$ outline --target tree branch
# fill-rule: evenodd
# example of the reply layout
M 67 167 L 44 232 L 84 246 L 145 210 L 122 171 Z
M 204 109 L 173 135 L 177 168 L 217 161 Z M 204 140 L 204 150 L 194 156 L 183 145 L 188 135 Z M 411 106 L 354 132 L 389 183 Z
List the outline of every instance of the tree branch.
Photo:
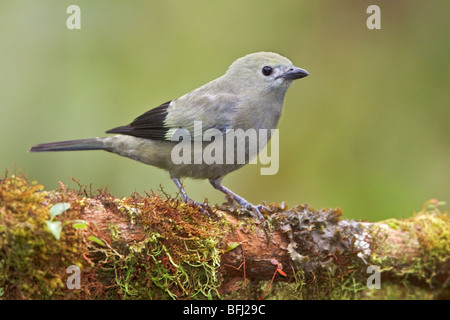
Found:
M 305 204 L 290 208 L 285 205 L 270 205 L 264 214 L 267 220 L 263 223 L 243 215 L 246 211 L 229 203 L 219 210 L 206 206 L 202 208 L 162 195 L 151 194 L 143 196 L 135 194 L 127 199 L 117 199 L 105 190 L 93 190 L 80 184 L 80 190 L 70 190 L 63 186 L 57 191 L 44 191 L 42 186 L 31 184 L 23 177 L 11 176 L 0 180 L 0 295 L 7 299 L 63 298 L 68 299 L 180 299 L 217 298 L 263 299 L 398 298 L 450 298 L 450 221 L 449 214 L 440 212 L 436 200 L 429 201 L 420 212 L 405 220 L 390 219 L 382 222 L 365 223 L 343 219 L 340 209 L 315 210 Z M 68 266 L 77 266 L 81 270 L 80 289 L 69 288 L 73 278 L 67 272 Z M 69 203 L 71 208 L 51 218 L 49 210 L 55 203 Z M 59 239 L 49 230 L 47 221 L 62 225 Z M 379 273 L 368 272 L 368 266 L 376 266 Z M 380 285 L 381 289 L 368 289 L 367 284 Z

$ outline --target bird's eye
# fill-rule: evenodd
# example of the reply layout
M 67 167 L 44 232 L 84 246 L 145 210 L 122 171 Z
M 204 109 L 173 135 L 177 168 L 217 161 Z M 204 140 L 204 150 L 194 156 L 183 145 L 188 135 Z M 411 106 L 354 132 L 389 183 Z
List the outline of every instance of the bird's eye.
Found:
M 262 68 L 262 72 L 264 76 L 268 76 L 272 74 L 273 70 L 273 68 L 269 66 L 265 66 Z

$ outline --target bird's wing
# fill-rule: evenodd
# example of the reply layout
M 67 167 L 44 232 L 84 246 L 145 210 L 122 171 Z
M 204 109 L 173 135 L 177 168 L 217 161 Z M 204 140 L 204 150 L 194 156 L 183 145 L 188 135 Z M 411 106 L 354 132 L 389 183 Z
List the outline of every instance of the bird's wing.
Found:
M 236 95 L 226 94 L 217 94 L 213 95 L 205 93 L 197 92 L 197 94 L 188 94 L 177 99 L 163 104 L 141 115 L 128 125 L 115 128 L 106 132 L 109 133 L 116 133 L 143 138 L 158 140 L 166 140 L 171 141 L 172 134 L 179 128 L 187 130 L 190 134 L 192 140 L 197 139 L 199 134 L 203 135 L 204 132 L 209 129 L 216 129 L 224 133 L 228 128 L 232 128 L 233 119 L 238 101 Z M 201 130 L 194 130 L 194 126 L 195 122 L 201 122 Z
M 164 126 L 164 119 L 166 118 L 168 111 L 167 111 L 169 104 L 170 106 L 171 101 L 169 101 L 155 108 L 148 111 L 137 118 L 133 122 L 128 125 L 117 127 L 110 130 L 106 131 L 106 133 L 115 133 L 150 139 L 161 140 L 165 140 L 165 136 L 169 128 Z

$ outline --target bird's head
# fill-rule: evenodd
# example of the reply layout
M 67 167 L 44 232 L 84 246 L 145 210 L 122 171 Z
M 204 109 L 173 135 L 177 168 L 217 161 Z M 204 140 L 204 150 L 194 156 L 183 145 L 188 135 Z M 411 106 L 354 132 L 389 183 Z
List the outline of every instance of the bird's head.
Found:
M 250 89 L 271 90 L 275 89 L 284 92 L 294 80 L 308 76 L 310 74 L 305 70 L 294 66 L 290 60 L 276 53 L 270 52 L 259 52 L 250 54 L 236 60 L 228 69 L 225 76 L 231 81 L 235 82 L 235 84 L 241 87 L 246 87 Z

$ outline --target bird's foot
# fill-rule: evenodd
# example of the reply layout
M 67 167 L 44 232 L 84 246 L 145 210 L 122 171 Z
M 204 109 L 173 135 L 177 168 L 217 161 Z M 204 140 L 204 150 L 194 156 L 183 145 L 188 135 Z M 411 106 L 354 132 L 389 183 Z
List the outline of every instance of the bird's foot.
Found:
M 265 211 L 268 209 L 264 206 L 260 205 L 254 205 L 251 203 L 240 197 L 234 197 L 228 193 L 226 196 L 226 202 L 221 205 L 221 209 L 232 212 L 236 212 L 240 214 L 249 214 L 253 217 L 257 218 L 261 221 L 265 220 L 261 212 L 261 211 Z
M 264 206 L 260 205 L 258 205 L 256 206 L 248 202 L 246 203 L 240 205 L 242 205 L 246 208 L 253 217 L 257 217 L 260 221 L 264 221 L 265 220 L 262 214 L 261 215 L 261 210 L 264 210 L 265 208 Z
M 257 210 L 264 211 L 268 210 L 266 206 L 262 205 L 257 205 L 256 207 L 259 209 Z
M 214 215 L 214 213 L 212 209 L 206 202 L 200 203 L 196 201 L 189 198 L 188 197 L 187 201 L 183 200 L 186 204 L 190 204 L 196 207 L 200 208 L 201 212 L 209 217 L 215 216 Z

